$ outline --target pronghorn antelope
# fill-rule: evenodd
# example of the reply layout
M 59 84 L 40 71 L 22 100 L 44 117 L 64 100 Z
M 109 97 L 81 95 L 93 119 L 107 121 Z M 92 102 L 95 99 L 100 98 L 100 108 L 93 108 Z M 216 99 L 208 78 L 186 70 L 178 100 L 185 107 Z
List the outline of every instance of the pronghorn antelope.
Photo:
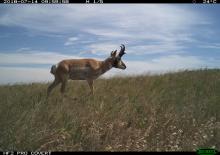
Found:
M 53 88 L 55 88 L 60 82 L 61 84 L 61 88 L 60 90 L 62 94 L 64 93 L 65 89 L 68 79 L 75 80 L 85 80 L 87 81 L 91 91 L 92 95 L 94 91 L 93 81 L 113 67 L 121 69 L 126 69 L 126 65 L 124 63 L 121 59 L 122 57 L 125 53 L 125 47 L 122 43 L 121 48 L 119 53 L 117 56 L 117 50 L 111 52 L 110 57 L 106 58 L 104 61 L 100 61 L 92 59 L 69 59 L 63 60 L 56 65 L 51 66 L 50 74 L 51 72 L 53 74 L 55 78 L 52 84 L 48 86 L 47 92 L 47 96 L 49 96 Z

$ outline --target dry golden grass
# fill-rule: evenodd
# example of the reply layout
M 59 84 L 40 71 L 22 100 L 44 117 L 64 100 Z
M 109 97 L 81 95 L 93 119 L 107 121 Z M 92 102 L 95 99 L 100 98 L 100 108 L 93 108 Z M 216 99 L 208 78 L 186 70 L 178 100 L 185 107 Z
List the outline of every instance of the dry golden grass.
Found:
M 194 151 L 199 148 L 204 147 L 220 149 L 220 70 L 211 70 L 183 71 L 176 73 L 171 73 L 163 75 L 152 76 L 120 77 L 109 79 L 100 79 L 95 82 L 95 96 L 88 96 L 89 90 L 86 82 L 80 81 L 70 81 L 66 91 L 66 96 L 62 98 L 57 87 L 52 93 L 50 98 L 46 100 L 46 90 L 49 84 L 44 84 L 36 83 L 32 84 L 0 86 L 0 150 L 29 151 L 132 151 Z

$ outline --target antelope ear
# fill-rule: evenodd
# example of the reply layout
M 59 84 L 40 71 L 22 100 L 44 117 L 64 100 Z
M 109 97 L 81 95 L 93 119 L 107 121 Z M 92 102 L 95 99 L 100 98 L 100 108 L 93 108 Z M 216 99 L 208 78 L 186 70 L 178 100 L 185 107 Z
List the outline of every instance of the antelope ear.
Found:
M 111 57 L 116 57 L 117 51 L 117 50 L 111 52 Z

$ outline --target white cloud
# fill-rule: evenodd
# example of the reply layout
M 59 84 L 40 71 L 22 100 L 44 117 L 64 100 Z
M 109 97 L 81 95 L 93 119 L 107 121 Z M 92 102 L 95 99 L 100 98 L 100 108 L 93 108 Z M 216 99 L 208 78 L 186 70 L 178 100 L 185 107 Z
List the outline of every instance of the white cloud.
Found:
M 185 69 L 195 69 L 202 68 L 206 67 L 206 62 L 199 58 L 200 57 L 190 56 L 173 55 L 169 55 L 167 56 L 163 56 L 147 61 L 128 61 L 124 60 L 125 63 L 127 67 L 126 70 L 121 70 L 115 69 L 105 74 L 104 77 L 109 77 L 117 75 L 132 75 L 151 74 L 159 74 L 168 72 L 172 72 Z
M 39 82 L 46 82 L 54 80 L 52 74 L 50 74 L 49 69 L 45 68 L 46 69 L 32 68 L 16 68 L 4 67 L 0 67 L 0 84 L 7 84 L 22 83 Z
M 181 53 L 181 52 L 185 47 L 181 45 L 179 45 L 175 43 L 175 44 L 171 42 L 166 42 L 168 43 L 162 43 L 146 45 L 141 45 L 133 46 L 129 48 L 129 53 L 132 54 L 130 53 L 138 55 L 148 54 L 152 54 L 167 53 L 167 54 L 170 53 Z
M 97 43 L 95 44 L 90 44 L 88 48 L 91 49 L 90 52 L 97 55 L 104 55 L 109 56 L 111 52 L 112 51 L 118 49 L 118 48 L 120 44 L 119 45 L 111 43 Z
M 99 28 L 97 29 L 87 28 L 82 31 L 87 32 L 91 34 L 102 36 L 112 38 L 126 38 L 131 39 L 129 38 L 133 38 L 135 37 L 131 34 L 126 32 L 126 31 L 118 29 L 106 28 Z
M 68 38 L 68 39 L 65 43 L 64 45 L 67 46 L 75 44 L 76 41 L 79 40 L 77 37 L 72 37 Z
M 122 70 L 114 68 L 103 75 L 102 74 L 101 78 L 108 78 L 114 76 L 138 75 L 145 74 L 159 74 L 168 72 L 172 72 L 185 69 L 193 69 L 206 68 L 207 62 L 199 57 L 193 56 L 171 55 L 167 55 L 169 56 L 163 56 L 147 61 L 129 61 L 123 60 L 127 67 L 126 70 Z M 0 67 L 0 84 L 12 83 L 19 82 L 26 82 L 24 83 L 33 82 L 44 82 L 51 81 L 53 80 L 53 76 L 49 73 L 50 68 L 22 68 Z M 209 67 L 217 67 L 216 62 L 211 59 L 209 61 Z M 38 63 L 46 63 L 43 61 L 38 61 Z M 219 62 L 217 66 L 220 66 Z M 55 59 L 57 63 L 56 57 L 55 58 Z
M 164 43 L 166 42 L 157 42 L 159 43 L 155 43 L 147 45 L 134 45 L 132 46 L 127 43 L 125 45 L 126 49 L 126 53 L 140 56 L 144 54 L 178 54 L 183 53 L 183 51 L 186 47 L 183 46 L 176 43 L 170 42 Z M 95 43 L 89 44 L 87 48 L 88 50 L 81 53 L 90 53 L 98 55 L 109 55 L 111 51 L 115 50 L 120 51 L 120 45 L 125 43 L 123 42 L 116 42 L 118 43 L 111 41 L 113 42 L 109 42 Z
M 28 51 L 21 53 L 0 53 L 0 65 L 9 64 L 55 64 L 64 59 L 69 59 L 82 58 L 77 56 L 71 55 L 66 55 L 58 53 L 50 52 L 44 51 L 46 52 L 41 51 L 37 51 L 31 50 L 32 51 Z
M 70 36 L 74 33 L 74 36 L 68 38 L 64 44 L 66 46 L 74 45 L 75 46 L 79 45 L 75 43 L 81 43 L 86 44 L 81 51 L 83 51 L 99 55 L 110 54 L 108 53 L 117 48 L 121 43 L 129 46 L 127 53 L 130 53 L 139 55 L 146 54 L 157 54 L 162 53 L 175 54 L 180 53 L 187 48 L 187 43 L 191 43 L 196 40 L 192 33 L 194 27 L 210 23 L 210 19 L 202 13 L 185 6 L 157 4 L 136 4 L 132 5 L 126 4 L 92 5 L 42 5 L 20 6 L 18 7 L 13 5 L 4 9 L 4 13 L 0 15 L 0 25 L 22 27 L 28 30 L 28 34 L 44 34 L 57 35 Z
M 15 51 L 18 52 L 23 52 L 30 51 L 32 49 L 28 47 L 22 47 L 24 48 L 20 48 Z
M 199 45 L 200 48 L 204 48 L 213 49 L 220 49 L 220 43 L 212 43 L 206 44 L 208 43 L 203 43 L 203 45 Z
M 98 55 L 104 55 L 108 56 L 112 50 L 120 50 L 120 44 L 125 44 L 127 53 L 141 56 L 144 54 L 163 54 L 163 57 L 159 56 L 155 59 L 147 61 L 125 61 L 128 67 L 125 71 L 114 69 L 103 76 L 108 77 L 112 75 L 139 74 L 146 72 L 161 72 L 180 69 L 206 67 L 205 64 L 213 66 L 212 60 L 207 61 L 198 57 L 192 56 L 182 56 L 187 47 L 187 43 L 191 43 L 197 40 L 194 35 L 194 30 L 200 25 L 209 24 L 210 20 L 202 13 L 184 6 L 157 4 L 131 4 L 90 5 L 82 5 L 24 5 L 22 6 L 10 5 L 10 7 L 1 5 L 0 8 L 4 8 L 3 12 L 0 16 L 0 25 L 15 27 L 21 27 L 27 30 L 28 34 L 47 35 L 63 38 L 68 38 L 64 44 L 66 46 L 74 45 L 77 42 L 86 44 L 81 51 L 81 54 L 87 52 Z M 77 56 L 44 51 L 31 50 L 31 47 L 19 48 L 15 53 L 0 53 L 0 65 L 9 64 L 54 64 L 64 59 L 77 58 L 82 58 Z M 50 79 L 48 69 L 17 68 L 1 67 L 1 81 L 7 81 L 7 75 L 11 82 L 17 78 L 24 81 Z M 214 48 L 219 49 L 219 44 L 203 45 L 204 48 Z M 36 76 L 42 74 L 42 77 Z
M 60 33 L 85 32 L 103 37 L 131 39 L 156 39 L 173 40 L 173 37 L 178 35 L 182 36 L 194 26 L 201 24 L 205 24 L 209 22 L 206 17 L 206 16 L 193 10 L 175 5 L 151 4 L 134 5 L 124 4 L 119 5 L 113 4 L 107 5 L 73 5 L 34 5 L 28 6 L 24 5 L 19 7 L 15 6 L 8 7 L 5 14 L 0 15 L 0 25 L 13 26 L 18 26 L 23 27 L 31 31 L 50 32 L 58 34 Z M 192 36 L 185 36 L 186 40 L 190 40 Z

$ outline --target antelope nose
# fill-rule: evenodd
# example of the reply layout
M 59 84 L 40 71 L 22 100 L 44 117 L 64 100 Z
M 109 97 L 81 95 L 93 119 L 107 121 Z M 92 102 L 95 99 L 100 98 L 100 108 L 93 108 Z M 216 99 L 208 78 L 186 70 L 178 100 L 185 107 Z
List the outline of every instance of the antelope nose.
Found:
M 125 64 L 123 69 L 126 69 L 126 65 Z

